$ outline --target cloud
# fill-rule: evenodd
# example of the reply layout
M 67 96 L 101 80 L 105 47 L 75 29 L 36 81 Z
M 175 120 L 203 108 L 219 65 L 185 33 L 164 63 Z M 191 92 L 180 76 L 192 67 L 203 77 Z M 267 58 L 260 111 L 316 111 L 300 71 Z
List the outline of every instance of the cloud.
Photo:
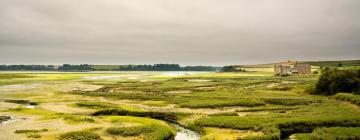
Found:
M 312 60 L 339 59 L 359 59 L 360 49 L 360 18 L 358 17 L 360 1 L 356 0 L 324 0 L 310 1 L 280 0 L 276 1 L 258 0 L 228 0 L 224 1 L 212 0 L 151 0 L 133 0 L 129 1 L 121 0 L 94 0 L 90 1 L 80 0 L 63 1 L 49 0 L 26 1 L 22 0 L 1 0 L 0 5 L 0 63 L 7 64 L 19 64 L 88 63 L 92 64 L 167 63 L 178 63 L 188 65 L 215 65 L 265 63 L 287 59 Z

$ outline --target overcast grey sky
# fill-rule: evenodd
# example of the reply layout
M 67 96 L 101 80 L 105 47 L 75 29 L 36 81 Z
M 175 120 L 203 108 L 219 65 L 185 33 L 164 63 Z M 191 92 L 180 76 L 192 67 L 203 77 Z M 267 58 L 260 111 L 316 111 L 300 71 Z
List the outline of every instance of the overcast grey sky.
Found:
M 325 60 L 348 59 L 360 59 L 360 0 L 0 0 L 0 64 L 61 64 L 65 63 L 114 64 L 141 64 L 164 63 L 178 63 L 184 65 L 218 65 L 266 63 L 287 60 Z

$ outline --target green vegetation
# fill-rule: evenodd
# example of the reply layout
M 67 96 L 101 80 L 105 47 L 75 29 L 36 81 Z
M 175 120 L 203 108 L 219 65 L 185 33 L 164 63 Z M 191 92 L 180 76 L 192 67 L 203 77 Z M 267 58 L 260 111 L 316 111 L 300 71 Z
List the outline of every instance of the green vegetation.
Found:
M 11 100 L 5 100 L 5 102 L 13 103 L 27 105 L 37 105 L 40 103 L 34 102 L 32 102 L 28 100 L 19 100 L 13 99 Z
M 360 128 L 358 127 L 330 127 L 328 128 L 321 128 L 315 129 L 312 133 L 308 134 L 301 134 L 295 136 L 300 140 L 356 140 L 360 139 Z
M 71 132 L 60 135 L 59 140 L 101 140 L 101 137 L 99 135 L 92 132 L 86 131 L 77 131 L 75 132 Z
M 286 111 L 299 109 L 299 107 L 295 107 L 297 106 L 293 107 L 289 106 L 290 107 L 286 106 L 278 106 L 274 107 L 270 106 L 271 107 L 265 106 L 264 107 L 260 107 L 247 109 L 235 110 L 238 112 L 253 112 L 268 111 L 283 111 L 287 112 Z
M 360 106 L 360 95 L 354 95 L 350 93 L 339 93 L 335 95 L 334 98 L 338 100 L 345 101 L 347 101 L 353 104 Z
M 286 99 L 276 98 L 272 98 L 270 99 L 265 99 L 265 102 L 269 104 L 280 105 L 290 106 L 299 105 L 308 105 L 314 103 L 319 103 L 320 101 L 321 100 L 305 99 Z
M 79 107 L 83 107 L 95 109 L 99 109 L 110 108 L 116 108 L 117 106 L 113 104 L 104 102 L 79 102 L 74 104 Z
M 229 106 L 246 106 L 248 107 L 261 106 L 266 104 L 260 100 L 252 99 L 246 99 L 228 100 L 214 100 L 209 99 L 205 100 L 193 100 L 186 102 L 180 104 L 181 107 L 196 108 L 215 108 Z
M 106 130 L 109 134 L 115 135 L 126 136 L 137 136 L 141 134 L 145 135 L 144 136 L 144 139 L 149 140 L 159 140 L 170 139 L 174 136 L 174 132 L 173 134 L 172 130 L 165 126 L 161 125 L 152 124 L 150 125 L 139 126 L 123 127 L 111 127 Z
M 237 116 L 239 115 L 235 112 L 224 112 L 222 113 L 217 113 L 211 114 L 208 116 Z
M 253 118 L 246 117 L 230 116 L 216 116 L 212 117 L 208 117 L 196 120 L 195 123 L 195 125 L 202 127 L 210 127 L 229 128 L 245 130 L 249 130 L 248 129 L 252 130 L 256 130 L 258 126 L 262 124 L 264 120 L 264 118 L 257 117 Z
M 179 116 L 183 116 L 188 114 L 184 113 L 166 112 L 142 111 L 135 111 L 120 109 L 103 109 L 105 110 L 101 110 L 94 113 L 93 115 L 97 116 L 102 115 L 115 115 L 128 116 L 132 116 L 145 117 L 157 119 L 163 120 L 171 122 L 176 122 Z
M 109 134 L 115 135 L 128 136 L 137 136 L 143 133 L 148 133 L 152 131 L 150 127 L 148 126 L 133 126 L 129 127 L 111 127 L 106 130 Z
M 294 134 L 299 138 L 311 138 L 316 136 L 320 139 L 328 135 L 341 137 L 347 135 L 347 130 L 357 134 L 357 130 L 349 130 L 360 127 L 360 112 L 359 107 L 351 104 L 359 105 L 359 95 L 352 93 L 338 93 L 334 96 L 312 95 L 320 75 L 300 75 L 284 77 L 276 77 L 270 72 L 254 72 L 248 71 L 236 73 L 201 73 L 185 75 L 170 74 L 155 72 L 83 73 L 10 73 L 0 74 L 0 83 L 7 85 L 16 83 L 16 86 L 3 86 L 0 90 L 5 93 L 0 95 L 1 100 L 1 112 L 6 113 L 3 120 L 10 119 L 6 116 L 28 116 L 35 119 L 23 120 L 30 124 L 16 132 L 23 134 L 17 136 L 39 137 L 43 139 L 88 139 L 106 139 L 110 137 L 130 139 L 172 139 L 176 134 L 175 127 L 168 123 L 174 123 L 196 131 L 201 134 L 202 139 L 219 139 L 223 136 L 228 139 L 259 140 L 257 139 L 272 140 L 284 139 Z M 37 83 L 42 86 L 27 88 L 17 88 L 32 83 Z M 35 126 L 50 124 L 46 128 L 53 131 L 45 132 Z M 31 103 L 40 103 L 34 108 L 28 108 L 19 104 L 29 104 Z M 104 76 L 114 76 L 119 77 L 112 79 L 100 79 Z M 12 134 L 19 128 L 9 128 Z M 334 127 L 338 130 L 329 129 Z M 349 76 L 338 76 L 341 78 Z M 339 80 L 349 82 L 350 80 Z M 60 132 L 70 132 L 64 134 Z
M 40 132 L 44 132 L 49 130 L 47 129 L 36 130 L 28 129 L 25 129 L 21 130 L 17 130 L 13 133 L 29 133 Z
M 2 123 L 4 121 L 10 120 L 12 118 L 9 116 L 0 116 L 0 123 Z
M 37 134 L 28 134 L 27 137 L 30 138 L 41 138 L 41 135 Z
M 316 89 L 315 93 L 320 94 L 331 95 L 335 95 L 335 94 L 340 92 L 355 93 L 360 93 L 360 69 L 359 71 L 349 70 L 326 69 L 324 69 L 316 85 Z
M 219 71 L 224 72 L 246 72 L 246 70 L 240 68 L 242 67 L 238 66 L 225 66 Z

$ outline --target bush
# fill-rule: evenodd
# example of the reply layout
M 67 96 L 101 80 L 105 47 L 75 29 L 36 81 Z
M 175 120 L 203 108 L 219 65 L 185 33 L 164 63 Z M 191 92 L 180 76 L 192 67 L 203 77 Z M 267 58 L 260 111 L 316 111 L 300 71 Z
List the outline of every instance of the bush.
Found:
M 339 92 L 356 93 L 360 93 L 360 71 L 348 70 L 347 70 L 327 69 L 329 68 L 325 69 L 324 69 L 316 85 L 316 94 L 333 95 L 334 95 Z
M 85 131 L 74 131 L 76 132 L 71 132 L 63 134 L 59 137 L 59 140 L 101 140 L 101 137 L 97 134 L 91 132 Z

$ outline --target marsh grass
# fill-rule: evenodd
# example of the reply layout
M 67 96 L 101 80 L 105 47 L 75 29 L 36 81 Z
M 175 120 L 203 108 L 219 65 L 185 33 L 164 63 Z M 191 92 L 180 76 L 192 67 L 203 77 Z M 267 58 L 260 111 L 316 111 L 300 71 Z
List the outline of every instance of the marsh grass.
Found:
M 41 135 L 37 134 L 28 134 L 27 137 L 29 138 L 33 138 L 38 139 L 36 138 L 41 138 Z
M 69 123 L 81 123 L 83 122 L 92 123 L 96 122 L 94 121 L 96 120 L 88 116 L 77 115 L 73 114 L 59 113 L 46 110 L 42 109 L 32 109 L 21 107 L 16 108 L 7 110 L 6 111 L 6 112 L 10 112 L 23 114 L 34 115 L 42 116 L 41 120 L 54 119 L 62 119 Z
M 191 100 L 187 102 L 184 102 L 180 104 L 180 107 L 197 108 L 216 108 L 230 106 L 246 106 L 248 107 L 261 106 L 266 104 L 260 100 L 254 99 L 246 99 L 228 100 L 212 100 L 206 99 L 208 100 Z
M 192 129 L 200 131 L 206 127 L 227 128 L 233 130 L 258 132 L 262 135 L 239 137 L 239 139 L 254 140 L 262 139 L 265 140 L 278 140 L 294 133 L 309 133 L 322 127 L 359 127 L 360 121 L 360 110 L 355 106 L 336 100 L 342 100 L 350 102 L 354 102 L 354 95 L 348 94 L 340 94 L 331 98 L 320 96 L 310 95 L 306 90 L 306 86 L 312 86 L 317 79 L 316 75 L 303 76 L 273 77 L 271 73 L 246 72 L 248 73 L 208 73 L 204 74 L 183 76 L 175 78 L 163 76 L 158 77 L 152 72 L 149 77 L 136 80 L 98 80 L 94 81 L 88 80 L 79 80 L 79 82 L 90 84 L 103 85 L 103 88 L 93 91 L 81 91 L 79 90 L 42 99 L 44 101 L 55 97 L 59 98 L 59 95 L 65 95 L 71 97 L 76 94 L 92 97 L 108 97 L 115 100 L 122 99 L 129 99 L 133 101 L 132 103 L 149 105 L 169 109 L 165 105 L 172 104 L 176 105 L 174 109 L 195 111 L 208 110 L 221 110 L 226 113 L 217 113 L 210 115 L 206 112 L 202 112 L 191 114 L 176 112 L 166 112 L 148 111 L 131 106 L 106 102 L 86 101 L 81 98 L 70 99 L 77 102 L 73 106 L 93 109 L 97 111 L 90 116 L 61 113 L 57 113 L 39 108 L 32 109 L 22 108 L 18 108 L 10 110 L 6 110 L 6 112 L 43 116 L 43 119 L 63 119 L 67 122 L 83 122 L 87 123 L 91 122 L 100 123 L 105 122 L 124 126 L 128 123 L 139 125 L 143 127 L 156 126 L 165 128 L 156 131 L 151 127 L 151 132 L 145 132 L 140 128 L 135 128 L 128 130 L 124 128 L 114 129 L 120 133 L 124 133 L 130 131 L 140 138 L 157 139 L 163 139 L 176 134 L 163 120 L 182 124 Z M 85 76 L 98 74 L 26 74 L 34 77 L 22 77 L 13 78 L 7 83 L 15 82 L 54 81 L 78 78 Z M 266 114 L 249 113 L 244 116 L 237 116 L 235 112 L 225 112 L 229 108 L 235 106 L 246 106 L 246 109 L 240 109 L 236 112 L 247 112 L 266 111 Z M 78 133 L 68 134 L 68 139 L 73 138 L 85 138 L 87 134 Z M 276 88 L 269 88 L 266 86 L 272 83 L 280 83 Z M 21 99 L 33 101 L 33 97 L 26 96 L 22 96 Z M 206 82 L 190 82 L 194 79 L 208 81 Z M 174 91 L 184 91 L 184 90 L 192 92 L 171 92 Z M 58 102 L 60 99 L 51 99 Z M 276 111 L 285 111 L 280 114 Z M 292 84 L 283 84 L 287 82 Z
M 13 133 L 19 133 L 17 134 L 26 133 L 30 133 L 41 132 L 45 132 L 49 130 L 47 129 L 43 128 L 45 129 L 38 129 L 40 130 L 34 129 L 27 129 L 17 130 Z
M 263 106 L 265 107 L 250 108 L 246 109 L 236 110 L 236 112 L 254 112 L 269 111 L 286 111 L 299 109 L 301 107 L 294 106 L 296 107 L 289 106 L 291 107 L 287 106 L 279 106 L 271 107 L 267 107 Z
M 83 107 L 87 108 L 96 109 L 113 108 L 119 107 L 114 104 L 109 103 L 105 102 L 99 102 L 91 101 L 93 102 L 87 101 L 89 102 L 81 102 L 75 103 L 75 106 L 79 107 Z
M 70 132 L 60 135 L 58 139 L 61 140 L 100 140 L 102 139 L 99 135 L 89 131 L 76 131 L 74 132 Z
M 93 114 L 94 116 L 107 115 L 114 115 L 129 116 L 146 117 L 150 118 L 163 120 L 171 122 L 176 122 L 180 115 L 181 116 L 185 116 L 190 114 L 185 113 L 167 112 L 146 111 L 135 111 L 119 109 L 105 109 L 96 112 Z
M 235 112 L 220 112 L 222 113 L 217 113 L 211 114 L 208 116 L 237 116 L 239 115 Z
M 265 119 L 263 118 L 251 118 L 247 117 L 231 116 L 215 116 L 211 117 L 208 117 L 196 120 L 195 123 L 195 125 L 202 127 L 212 127 L 225 128 L 229 128 L 243 130 L 257 130 L 260 125 L 268 120 Z
M 350 93 L 339 93 L 337 94 L 333 97 L 337 100 L 346 101 L 356 105 L 360 106 L 360 95 L 354 95 Z
M 10 100 L 5 100 L 5 102 L 13 103 L 25 105 L 38 105 L 39 103 L 40 102 L 35 102 L 27 100 L 17 99 L 8 99 Z
M 360 139 L 360 127 L 334 127 L 330 128 L 320 128 L 316 129 L 310 134 L 310 138 L 313 140 L 351 140 L 356 140 Z
M 111 127 L 106 130 L 109 134 L 115 135 L 126 136 L 138 136 L 141 134 L 143 135 L 145 140 L 160 140 L 169 139 L 173 138 L 175 134 L 174 133 L 172 130 L 165 126 L 156 124 L 153 124 L 149 125 L 138 126 L 124 127 Z
M 320 103 L 321 101 L 322 100 L 306 99 L 290 99 L 292 98 L 288 99 L 271 98 L 269 99 L 265 99 L 265 102 L 269 104 L 280 105 L 292 106 L 299 105 L 307 105 L 315 103 Z

